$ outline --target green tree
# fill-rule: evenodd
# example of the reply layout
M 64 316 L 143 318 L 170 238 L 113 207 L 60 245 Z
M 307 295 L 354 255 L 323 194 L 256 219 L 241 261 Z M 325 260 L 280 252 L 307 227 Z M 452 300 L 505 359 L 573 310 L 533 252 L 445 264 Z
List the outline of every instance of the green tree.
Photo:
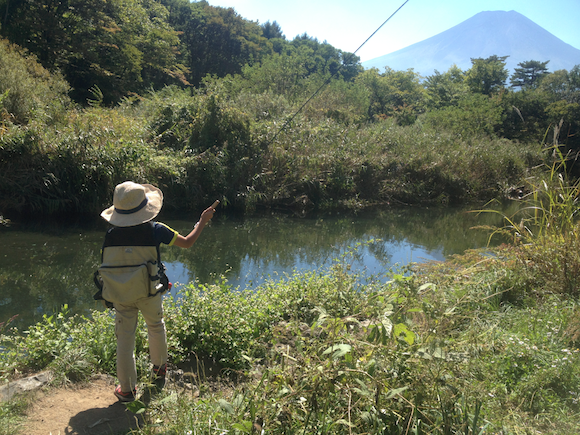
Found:
M 491 97 L 478 93 L 464 95 L 459 99 L 456 106 L 449 106 L 427 112 L 424 119 L 424 123 L 436 129 L 452 131 L 459 135 L 468 137 L 482 135 L 494 136 L 497 129 L 501 126 L 504 109 L 500 98 L 496 97 Z
M 575 66 L 571 71 L 559 70 L 552 73 L 543 72 L 540 79 L 536 78 L 534 82 L 527 81 L 528 84 L 523 86 L 521 91 L 508 93 L 504 96 L 506 115 L 502 129 L 505 138 L 539 142 L 546 138 L 547 143 L 556 144 L 565 144 L 570 148 L 577 149 L 580 145 L 580 114 L 578 110 L 580 99 L 580 66 Z M 523 66 L 543 67 L 546 63 L 539 64 L 522 63 Z
M 374 68 L 362 72 L 357 78 L 356 82 L 361 84 L 367 88 L 370 94 L 369 117 L 371 119 L 395 117 L 398 123 L 404 125 L 408 125 L 413 123 L 418 115 L 424 111 L 425 105 L 425 90 L 421 84 L 420 80 L 420 76 L 411 69 L 404 71 L 396 71 L 388 68 L 381 74 L 378 69 Z
M 580 124 L 580 104 L 573 102 L 571 103 L 564 100 L 559 100 L 547 106 L 545 110 L 553 128 L 553 141 L 554 145 L 558 145 L 559 143 L 563 143 L 569 146 L 578 145 L 579 141 L 575 138 L 578 135 Z
M 167 23 L 167 10 L 155 0 L 48 0 L 40 2 L 33 0 L 0 0 L 0 15 L 5 18 L 1 31 L 3 36 L 36 54 L 43 66 L 51 70 L 57 68 L 61 70 L 73 88 L 73 95 L 77 101 L 85 101 L 90 94 L 89 89 L 96 85 L 103 93 L 106 101 L 114 101 L 129 92 L 138 92 L 152 86 L 159 86 L 180 78 L 183 69 L 174 61 L 179 40 L 177 34 Z
M 328 44 L 320 44 L 308 38 L 308 42 L 296 44 L 286 44 L 281 53 L 275 53 L 266 57 L 259 63 L 244 66 L 241 75 L 231 80 L 230 91 L 236 93 L 242 90 L 256 94 L 261 94 L 267 92 L 277 95 L 281 95 L 293 103 L 301 101 L 308 97 L 325 83 L 337 80 L 349 82 L 344 76 L 350 77 L 351 72 L 348 66 L 343 68 L 340 64 L 340 59 L 344 54 Z
M 518 87 L 525 89 L 536 87 L 542 78 L 548 74 L 549 74 L 547 65 L 550 61 L 541 62 L 533 60 L 518 63 L 519 68 L 515 68 L 514 73 L 510 78 L 511 87 Z
M 233 8 L 211 7 L 206 1 L 192 2 L 185 0 L 162 0 L 170 12 L 169 23 L 180 33 L 181 47 L 181 60 L 188 68 L 187 81 L 197 87 L 206 75 L 215 75 L 219 77 L 224 77 L 229 74 L 237 74 L 241 72 L 243 65 L 256 63 L 272 52 L 272 43 L 263 36 L 262 27 L 255 22 L 247 21 L 237 14 Z
M 306 47 L 298 49 L 290 47 L 288 51 L 282 54 L 275 53 L 263 59 L 261 63 L 250 65 L 243 67 L 241 75 L 237 83 L 237 91 L 243 89 L 248 92 L 259 94 L 270 92 L 276 95 L 282 95 L 291 101 L 298 101 L 304 98 L 309 88 L 307 79 L 311 74 L 307 67 L 308 61 L 312 56 L 312 51 Z
M 63 117 L 70 102 L 68 95 L 69 86 L 60 73 L 52 74 L 40 65 L 34 57 L 19 47 L 0 39 L 0 122 L 7 120 L 13 123 L 24 124 L 33 119 L 54 122 Z
M 369 94 L 367 89 L 359 84 L 338 79 L 334 79 L 314 98 L 310 102 L 305 111 L 310 119 L 318 118 L 323 119 L 331 118 L 345 125 L 358 124 L 367 121 L 368 108 L 369 102 Z
M 352 53 L 344 52 L 334 47 L 326 42 L 320 43 L 316 38 L 310 37 L 306 33 L 296 37 L 290 44 L 299 49 L 303 47 L 309 48 L 312 54 L 306 62 L 305 66 L 310 74 L 329 74 L 334 77 L 349 81 L 353 80 L 363 69 L 359 62 L 360 58 Z
M 479 58 L 471 58 L 472 66 L 466 73 L 466 82 L 472 92 L 486 95 L 490 95 L 504 88 L 506 80 L 508 76 L 508 72 L 505 66 L 505 61 L 508 56 L 499 57 L 495 54 L 485 59 Z
M 268 21 L 261 25 L 264 37 L 268 39 L 286 39 L 279 24 L 276 21 L 272 22 Z
M 459 99 L 466 94 L 469 90 L 465 81 L 465 74 L 458 66 L 454 65 L 446 72 L 441 74 L 436 69 L 434 74 L 427 77 L 424 83 L 426 94 L 426 104 L 429 109 L 436 109 L 456 105 Z
M 552 127 L 553 134 L 551 138 L 554 144 L 563 143 L 570 148 L 576 149 L 580 148 L 580 65 L 576 65 L 569 71 L 563 70 L 559 70 L 545 76 L 539 86 L 539 90 L 544 91 L 548 97 L 548 104 L 545 109 L 546 115 Z
M 564 100 L 569 103 L 580 102 L 580 65 L 576 65 L 570 71 L 564 70 L 559 70 L 547 75 L 542 81 L 539 86 L 540 89 L 546 91 L 550 96 L 553 101 Z
M 545 109 L 550 103 L 549 95 L 544 91 L 534 88 L 525 88 L 520 91 L 507 93 L 503 96 L 505 112 L 505 118 L 501 130 L 503 136 L 509 139 L 516 139 L 521 141 L 541 143 L 549 125 L 549 121 Z

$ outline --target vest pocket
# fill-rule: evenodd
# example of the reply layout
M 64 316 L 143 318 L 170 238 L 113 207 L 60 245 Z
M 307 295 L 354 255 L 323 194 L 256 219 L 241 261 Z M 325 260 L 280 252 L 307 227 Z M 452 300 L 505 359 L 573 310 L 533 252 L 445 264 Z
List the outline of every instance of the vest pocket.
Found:
M 105 300 L 115 303 L 131 303 L 141 298 L 148 297 L 150 293 L 151 285 L 151 280 L 147 264 L 130 266 L 103 266 L 99 268 L 99 273 L 102 279 L 103 286 L 102 295 Z

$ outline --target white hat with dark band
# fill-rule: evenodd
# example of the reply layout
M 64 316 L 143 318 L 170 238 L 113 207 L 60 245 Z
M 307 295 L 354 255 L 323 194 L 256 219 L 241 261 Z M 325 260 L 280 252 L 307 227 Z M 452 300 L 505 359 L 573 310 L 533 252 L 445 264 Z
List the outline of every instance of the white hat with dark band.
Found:
M 138 225 L 150 221 L 158 215 L 163 205 L 163 194 L 161 190 L 149 184 L 140 184 L 129 181 L 116 185 L 113 197 L 113 205 L 102 212 L 100 216 L 113 225 L 121 227 L 128 227 Z

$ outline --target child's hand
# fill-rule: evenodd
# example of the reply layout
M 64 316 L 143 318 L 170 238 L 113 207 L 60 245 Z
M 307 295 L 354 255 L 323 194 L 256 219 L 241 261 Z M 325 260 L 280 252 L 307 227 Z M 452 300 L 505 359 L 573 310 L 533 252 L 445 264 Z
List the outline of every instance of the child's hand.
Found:
M 200 219 L 200 222 L 205 225 L 209 220 L 211 220 L 215 212 L 215 209 L 212 207 L 210 207 L 208 208 L 202 212 Z

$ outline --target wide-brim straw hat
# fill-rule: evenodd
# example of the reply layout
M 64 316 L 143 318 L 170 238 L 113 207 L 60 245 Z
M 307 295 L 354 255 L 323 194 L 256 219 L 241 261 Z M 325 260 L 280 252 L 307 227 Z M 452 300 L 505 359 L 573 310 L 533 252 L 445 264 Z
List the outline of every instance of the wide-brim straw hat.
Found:
M 163 205 L 163 194 L 161 190 L 149 184 L 140 184 L 129 181 L 116 185 L 113 197 L 113 205 L 102 212 L 101 216 L 110 223 L 115 226 L 124 227 L 135 226 L 150 221 L 158 215 Z

